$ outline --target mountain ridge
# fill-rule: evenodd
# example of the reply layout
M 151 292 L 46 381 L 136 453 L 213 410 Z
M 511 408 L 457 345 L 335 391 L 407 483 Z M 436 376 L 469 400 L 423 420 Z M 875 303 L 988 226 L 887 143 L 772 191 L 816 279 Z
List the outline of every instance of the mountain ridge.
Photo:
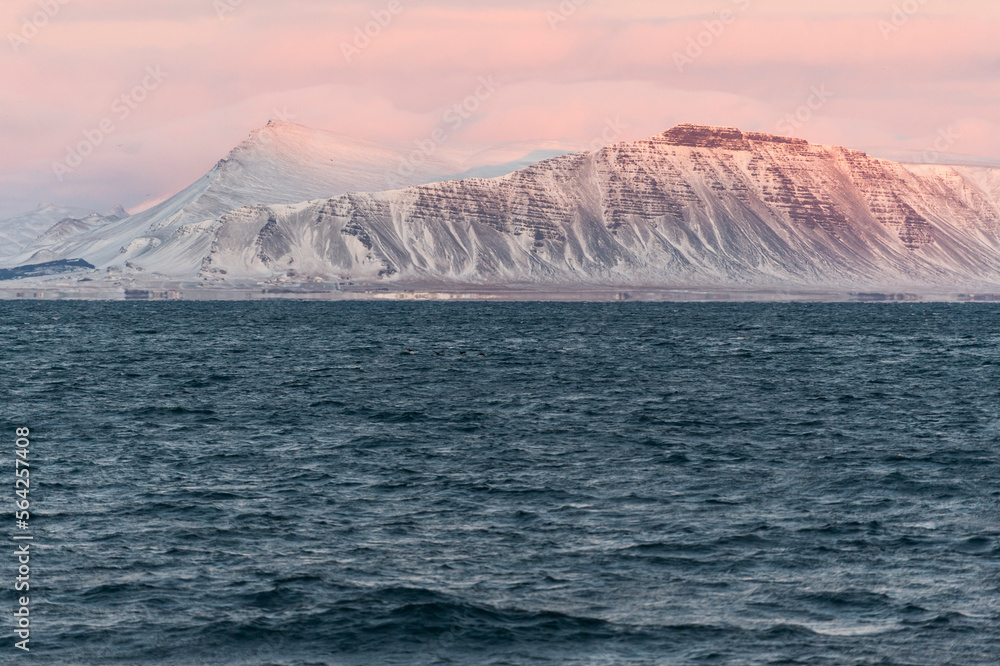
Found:
M 198 180 L 176 194 L 128 219 L 108 219 L 106 225 L 96 225 L 53 241 L 35 236 L 7 255 L 5 262 L 13 266 L 84 257 L 97 265 L 106 267 L 131 260 L 134 251 L 156 248 L 173 238 L 196 239 L 205 223 L 241 206 L 263 204 L 289 204 L 338 195 L 347 192 L 385 189 L 387 185 L 407 186 L 445 179 L 475 167 L 487 167 L 529 154 L 531 144 L 490 147 L 471 145 L 445 146 L 401 173 L 400 164 L 407 159 L 412 147 L 393 144 L 379 144 L 340 133 L 318 130 L 287 121 L 272 120 L 264 127 L 254 130 Z M 191 265 L 177 266 L 181 272 Z
M 372 192 L 348 192 L 296 202 L 252 202 L 188 224 L 173 224 L 168 233 L 134 238 L 111 255 L 106 247 L 78 255 L 100 268 L 179 279 L 196 279 L 219 286 L 281 280 L 319 282 L 359 280 L 397 285 L 432 282 L 447 285 L 629 286 L 794 289 L 964 288 L 1000 286 L 1000 170 L 980 167 L 899 164 L 848 148 L 811 144 L 804 139 L 685 123 L 650 138 L 554 157 L 497 178 L 467 178 Z M 217 168 L 240 160 L 222 160 Z
M 220 235 L 202 269 L 202 277 L 265 277 L 286 268 L 370 279 L 459 281 L 477 284 L 524 282 L 669 285 L 838 287 L 927 286 L 999 283 L 1000 172 L 986 169 L 902 165 L 870 157 L 862 151 L 811 144 L 801 139 L 699 125 L 681 125 L 649 139 L 615 144 L 599 151 L 553 158 L 496 180 L 470 179 L 411 188 L 402 192 L 350 195 L 290 211 L 266 209 L 267 220 L 256 220 L 254 210 L 237 211 L 220 219 Z M 319 233 L 326 256 L 305 237 Z M 254 236 L 239 227 L 260 223 Z

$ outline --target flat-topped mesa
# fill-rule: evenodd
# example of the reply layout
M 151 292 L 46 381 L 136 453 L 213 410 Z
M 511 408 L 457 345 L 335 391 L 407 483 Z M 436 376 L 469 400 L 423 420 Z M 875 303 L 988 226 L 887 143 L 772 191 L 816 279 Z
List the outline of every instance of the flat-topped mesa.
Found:
M 802 146 L 808 145 L 807 140 L 755 132 L 744 132 L 737 128 L 714 127 L 710 126 L 690 124 L 681 124 L 663 133 L 659 138 L 670 145 L 685 147 L 712 148 L 730 150 L 751 150 L 751 142 L 761 142 L 791 144 Z

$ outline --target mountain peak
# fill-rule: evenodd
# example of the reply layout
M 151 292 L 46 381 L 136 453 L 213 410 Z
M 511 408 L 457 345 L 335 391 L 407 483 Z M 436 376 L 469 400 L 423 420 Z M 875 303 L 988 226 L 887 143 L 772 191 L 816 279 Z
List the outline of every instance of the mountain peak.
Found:
M 237 147 L 263 143 L 268 143 L 280 138 L 298 136 L 309 133 L 317 133 L 317 131 L 302 125 L 278 119 L 270 119 L 265 125 L 251 130 L 246 140 Z
M 301 125 L 276 119 L 270 119 L 266 125 L 251 130 L 247 138 L 235 147 L 216 166 L 222 166 L 231 161 L 252 155 L 258 156 L 276 151 L 283 152 L 308 141 L 310 132 L 316 135 L 316 131 Z
M 264 129 L 270 128 L 280 130 L 297 129 L 310 129 L 305 126 L 288 121 L 279 119 L 270 119 L 267 123 Z
M 663 133 L 658 138 L 671 145 L 685 147 L 714 148 L 732 150 L 751 150 L 751 142 L 760 142 L 802 145 L 809 145 L 806 140 L 757 132 L 745 132 L 735 127 L 721 127 L 693 124 L 681 124 Z
M 231 152 L 227 159 L 247 151 L 258 151 L 264 147 L 270 152 L 277 151 L 307 153 L 314 152 L 318 145 L 327 146 L 374 146 L 367 141 L 341 133 L 315 129 L 296 123 L 272 118 L 265 126 L 252 130 L 247 138 Z

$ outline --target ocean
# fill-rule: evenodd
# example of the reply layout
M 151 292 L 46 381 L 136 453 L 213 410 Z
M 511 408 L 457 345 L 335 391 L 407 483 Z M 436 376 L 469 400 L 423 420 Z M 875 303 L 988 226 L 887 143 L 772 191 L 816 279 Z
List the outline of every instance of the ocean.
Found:
M 7 617 L 0 662 L 97 665 L 544 664 L 998 664 L 1000 641 L 1000 310 L 990 305 L 899 304 L 163 303 L 4 302 L 0 304 L 0 392 L 8 545 L 0 567 Z M 15 429 L 30 428 L 30 654 L 15 648 L 15 535 Z

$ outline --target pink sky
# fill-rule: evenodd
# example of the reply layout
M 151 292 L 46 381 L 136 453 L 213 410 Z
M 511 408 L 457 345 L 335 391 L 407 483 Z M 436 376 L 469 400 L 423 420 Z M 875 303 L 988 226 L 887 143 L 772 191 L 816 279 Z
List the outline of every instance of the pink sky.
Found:
M 788 133 L 821 143 L 930 150 L 944 133 L 948 152 L 1000 157 L 1000 7 L 995 0 L 711 0 L 507 0 L 492 2 L 435 0 L 4 0 L 0 9 L 0 219 L 47 202 L 105 208 L 119 202 L 132 207 L 148 197 L 173 193 L 199 177 L 255 128 L 281 113 L 298 123 L 379 140 L 408 142 L 428 137 L 449 107 L 476 92 L 481 76 L 501 84 L 452 138 L 462 142 L 499 142 L 530 139 L 594 140 L 612 118 L 628 126 L 621 139 L 638 139 L 687 121 Z M 58 180 L 52 166 L 107 117 L 115 127 L 73 172 Z M 344 48 L 374 16 L 392 17 L 366 47 L 345 57 Z M 144 79 L 152 90 L 122 102 Z M 146 73 L 151 66 L 166 75 L 159 84 Z

